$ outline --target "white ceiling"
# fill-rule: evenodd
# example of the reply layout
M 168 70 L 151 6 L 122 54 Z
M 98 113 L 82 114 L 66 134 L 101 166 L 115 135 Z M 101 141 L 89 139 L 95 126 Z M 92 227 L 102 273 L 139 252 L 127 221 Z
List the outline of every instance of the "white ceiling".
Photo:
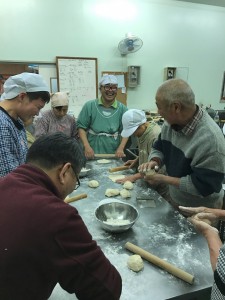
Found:
M 225 7 L 225 0 L 210 0 L 212 1 L 208 0 L 194 0 L 196 1 L 192 0 L 175 0 L 178 1 L 188 2 L 202 4 L 217 6 Z

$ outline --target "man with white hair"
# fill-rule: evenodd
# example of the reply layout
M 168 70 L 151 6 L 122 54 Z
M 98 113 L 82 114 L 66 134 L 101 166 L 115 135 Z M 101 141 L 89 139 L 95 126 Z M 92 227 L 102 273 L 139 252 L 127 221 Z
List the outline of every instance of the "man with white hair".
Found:
M 125 111 L 127 111 L 127 107 L 120 102 L 116 100 L 118 85 L 117 77 L 113 75 L 104 75 L 99 82 L 99 88 L 102 96 L 99 99 L 91 100 L 85 103 L 78 117 L 77 124 L 79 135 L 84 147 L 85 155 L 88 159 L 94 158 L 94 154 L 114 154 L 118 157 L 124 157 L 124 148 L 127 142 L 128 138 L 121 138 L 122 124 L 122 117 Z
M 225 141 L 221 130 L 211 117 L 195 103 L 195 95 L 188 83 L 180 79 L 171 79 L 164 82 L 158 89 L 156 95 L 156 103 L 159 113 L 165 120 L 160 135 L 153 145 L 149 158 L 149 162 L 139 166 L 139 172 L 145 172 L 145 170 L 152 169 L 156 166 L 161 167 L 165 164 L 168 175 L 157 174 L 148 177 L 150 183 L 165 183 L 169 185 L 170 196 L 175 207 L 181 206 L 202 206 L 216 208 L 221 208 L 223 204 L 224 191 L 222 185 L 224 179 L 225 167 Z
M 0 178 L 6 175 L 17 167 L 25 162 L 27 152 L 28 148 L 24 123 L 39 113 L 40 110 L 49 102 L 50 98 L 49 88 L 43 78 L 39 74 L 23 72 L 23 73 L 9 77 L 4 84 L 4 92 L 1 97 L 0 108 L 0 147 L 1 151 L 0 160 Z

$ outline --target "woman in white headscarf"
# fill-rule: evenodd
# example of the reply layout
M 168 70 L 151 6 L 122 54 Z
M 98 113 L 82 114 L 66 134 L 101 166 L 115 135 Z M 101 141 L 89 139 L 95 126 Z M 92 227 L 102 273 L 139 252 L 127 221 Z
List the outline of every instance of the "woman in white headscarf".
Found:
M 71 137 L 78 139 L 78 133 L 75 118 L 72 116 L 67 114 L 69 104 L 68 93 L 64 92 L 57 92 L 51 95 L 51 110 L 47 110 L 43 112 L 41 116 L 36 119 L 35 124 L 35 139 L 42 135 L 49 133 L 62 132 L 66 134 Z

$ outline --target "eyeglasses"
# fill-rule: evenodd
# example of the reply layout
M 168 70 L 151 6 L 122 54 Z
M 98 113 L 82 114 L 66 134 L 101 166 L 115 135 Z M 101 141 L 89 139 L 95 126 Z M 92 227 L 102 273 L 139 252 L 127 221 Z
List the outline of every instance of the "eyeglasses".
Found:
M 73 171 L 76 178 L 76 185 L 74 189 L 75 190 L 77 190 L 80 186 L 79 174 L 78 176 L 77 173 L 76 173 L 74 168 L 71 164 L 71 167 Z
M 105 85 L 103 87 L 105 91 L 109 91 L 111 89 L 113 91 L 117 91 L 118 86 L 117 88 L 117 86 Z

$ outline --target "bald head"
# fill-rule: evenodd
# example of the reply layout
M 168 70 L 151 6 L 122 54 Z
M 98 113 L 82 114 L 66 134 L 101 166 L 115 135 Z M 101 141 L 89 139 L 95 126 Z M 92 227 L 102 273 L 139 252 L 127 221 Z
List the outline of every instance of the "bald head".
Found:
M 193 117 L 195 113 L 197 108 L 195 104 L 195 96 L 190 86 L 184 81 L 180 79 L 171 79 L 164 82 L 158 89 L 156 95 L 156 106 L 157 104 L 159 114 L 171 125 L 177 125 L 181 127 L 181 128 L 185 126 Z
M 175 102 L 179 102 L 183 107 L 191 107 L 195 106 L 195 96 L 191 88 L 188 84 L 188 83 L 181 79 L 172 79 L 165 81 L 158 89 L 156 94 L 156 98 L 159 97 L 169 106 L 173 103 Z

